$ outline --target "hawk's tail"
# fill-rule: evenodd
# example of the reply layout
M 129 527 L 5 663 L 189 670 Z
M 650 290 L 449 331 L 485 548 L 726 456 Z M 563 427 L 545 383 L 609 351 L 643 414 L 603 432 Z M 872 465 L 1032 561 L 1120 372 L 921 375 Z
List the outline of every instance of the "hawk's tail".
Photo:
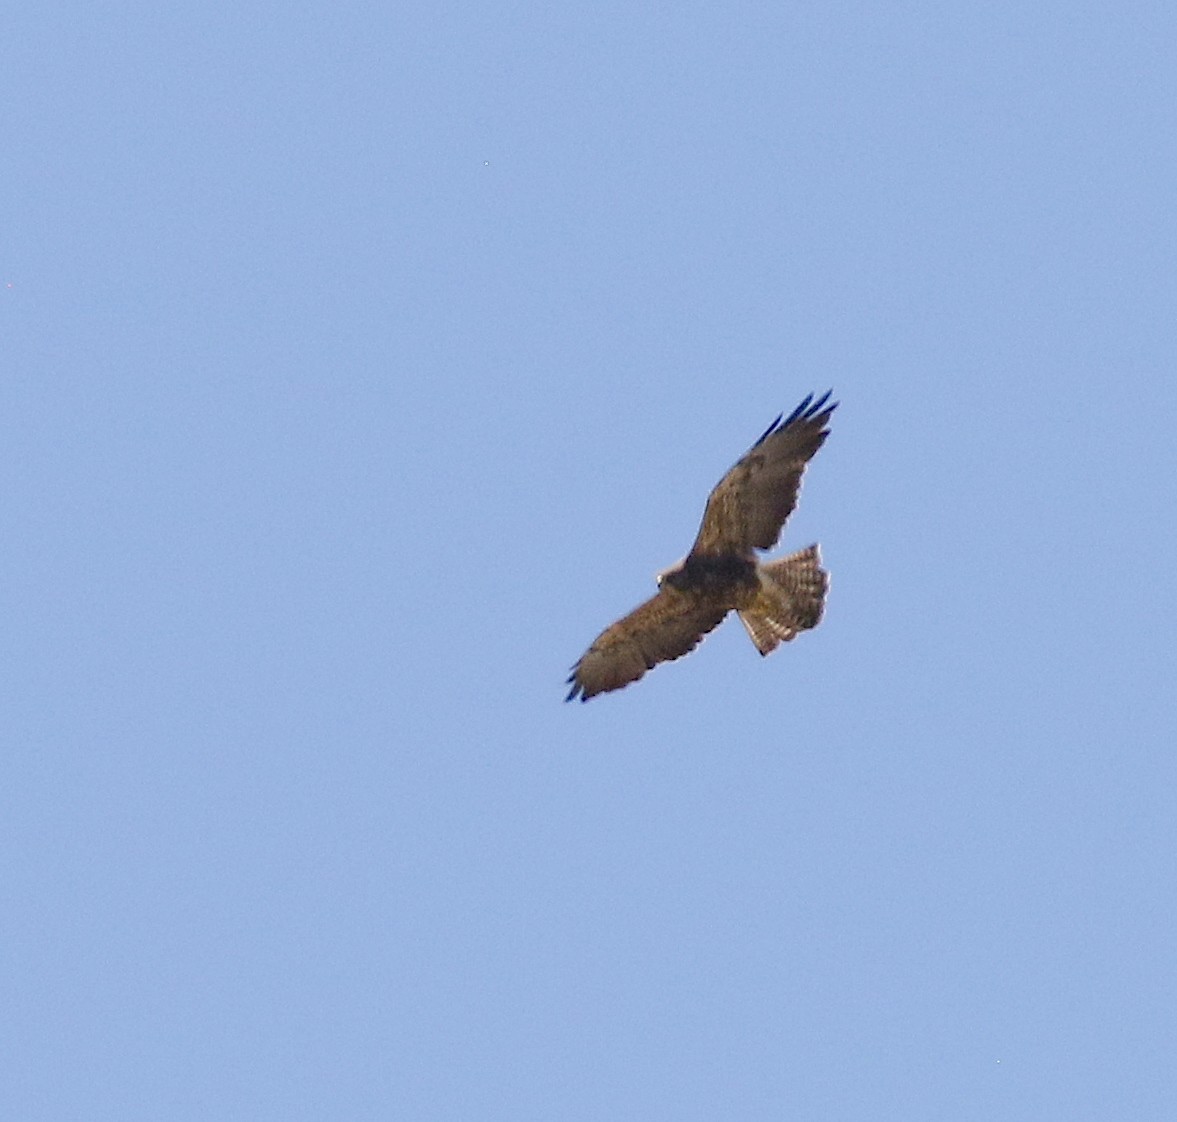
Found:
M 738 613 L 750 637 L 762 656 L 770 653 L 783 641 L 791 640 L 801 631 L 815 627 L 821 619 L 829 583 L 828 573 L 821 568 L 818 545 L 814 545 L 779 560 L 758 566 L 760 590 L 754 603 Z

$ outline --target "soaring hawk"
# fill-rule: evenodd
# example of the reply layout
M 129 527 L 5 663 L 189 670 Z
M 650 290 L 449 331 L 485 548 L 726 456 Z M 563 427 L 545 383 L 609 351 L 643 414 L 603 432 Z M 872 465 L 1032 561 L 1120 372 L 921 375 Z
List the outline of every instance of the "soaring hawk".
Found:
M 658 575 L 659 593 L 602 632 L 571 670 L 568 702 L 579 696 L 582 701 L 633 682 L 659 662 L 676 659 L 689 652 L 734 609 L 762 657 L 821 620 L 829 580 L 816 544 L 776 561 L 759 563 L 755 550 L 769 550 L 777 543 L 783 524 L 795 506 L 804 469 L 828 436 L 826 425 L 837 403 L 828 404 L 829 391 L 818 398 L 808 395 L 786 419 L 779 417 L 719 482 L 709 496 L 697 538 L 685 559 Z

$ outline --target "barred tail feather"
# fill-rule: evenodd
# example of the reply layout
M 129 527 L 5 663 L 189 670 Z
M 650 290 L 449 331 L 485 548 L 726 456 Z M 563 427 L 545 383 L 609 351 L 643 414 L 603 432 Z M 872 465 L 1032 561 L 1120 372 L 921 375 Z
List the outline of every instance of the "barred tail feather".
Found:
M 779 560 L 760 565 L 758 569 L 761 583 L 760 591 L 752 604 L 738 613 L 750 637 L 762 656 L 770 653 L 783 641 L 791 640 L 801 631 L 815 627 L 821 619 L 829 583 L 828 573 L 821 568 L 819 548 L 814 545 Z

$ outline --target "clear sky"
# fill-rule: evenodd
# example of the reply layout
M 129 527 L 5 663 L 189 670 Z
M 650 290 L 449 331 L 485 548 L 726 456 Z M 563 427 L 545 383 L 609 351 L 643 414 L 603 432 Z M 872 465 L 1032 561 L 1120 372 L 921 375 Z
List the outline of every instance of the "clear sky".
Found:
M 0 685 L 0 1117 L 40 1120 L 750 1120 L 1014 1122 L 1177 1119 L 1177 580 L 1177 282 L 1177 12 L 1171 3 L 494 4 L 87 4 L 15 5 L 3 20 L 0 275 L 3 657 Z M 778 413 L 831 386 L 841 402 L 782 548 L 820 541 L 834 582 L 824 623 L 763 661 L 731 620 L 689 657 L 586 705 L 562 704 L 568 665 L 691 544 L 708 489 Z

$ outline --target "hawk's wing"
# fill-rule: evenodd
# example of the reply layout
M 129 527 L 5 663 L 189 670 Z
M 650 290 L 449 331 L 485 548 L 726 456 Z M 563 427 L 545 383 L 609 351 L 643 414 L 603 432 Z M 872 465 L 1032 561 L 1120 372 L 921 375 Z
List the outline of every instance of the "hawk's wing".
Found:
M 676 659 L 693 650 L 703 637 L 720 623 L 732 605 L 708 597 L 682 592 L 665 585 L 656 595 L 604 631 L 575 665 L 568 679 L 571 689 L 565 700 L 572 700 L 579 695 L 582 702 L 601 692 L 618 689 L 636 680 L 659 662 Z
M 783 421 L 779 417 L 719 482 L 709 496 L 699 533 L 690 553 L 697 554 L 747 553 L 752 547 L 763 550 L 771 549 L 777 542 L 784 522 L 795 507 L 804 467 L 825 441 L 829 431 L 824 428 L 837 403 L 827 405 L 829 391 L 816 400 L 810 395 Z

